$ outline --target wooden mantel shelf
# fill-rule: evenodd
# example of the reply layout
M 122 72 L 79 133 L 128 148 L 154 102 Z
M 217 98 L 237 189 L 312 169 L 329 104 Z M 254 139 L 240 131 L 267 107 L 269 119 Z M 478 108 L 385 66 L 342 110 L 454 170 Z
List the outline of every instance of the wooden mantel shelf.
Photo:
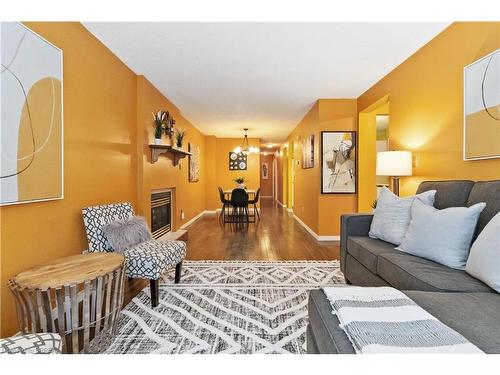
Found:
M 191 153 L 175 147 L 168 145 L 158 145 L 150 144 L 149 146 L 151 150 L 151 162 L 154 163 L 157 161 L 160 154 L 169 153 L 173 154 L 174 158 L 174 166 L 178 166 L 179 160 L 191 155 Z

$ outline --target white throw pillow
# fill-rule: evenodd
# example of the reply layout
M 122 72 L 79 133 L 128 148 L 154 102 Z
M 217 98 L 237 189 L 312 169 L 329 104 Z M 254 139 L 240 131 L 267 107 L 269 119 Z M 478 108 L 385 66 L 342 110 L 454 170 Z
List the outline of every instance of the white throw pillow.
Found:
M 480 214 L 486 205 L 485 203 L 478 203 L 470 207 L 453 207 L 441 210 L 435 208 L 424 204 L 417 200 L 414 203 L 411 210 L 411 220 L 406 234 L 398 250 L 437 262 L 454 269 L 464 270 L 469 253 L 471 241 L 475 230 L 478 218 Z
M 500 211 L 488 223 L 481 232 L 471 247 L 470 254 L 465 268 L 466 272 L 482 281 L 493 289 L 500 293 Z
M 396 245 L 400 244 L 407 230 L 411 216 L 411 209 L 413 202 L 417 199 L 428 205 L 433 206 L 436 190 L 430 190 L 417 195 L 403 198 L 398 197 L 385 187 L 380 192 L 376 208 L 369 232 L 370 237 L 382 240 Z

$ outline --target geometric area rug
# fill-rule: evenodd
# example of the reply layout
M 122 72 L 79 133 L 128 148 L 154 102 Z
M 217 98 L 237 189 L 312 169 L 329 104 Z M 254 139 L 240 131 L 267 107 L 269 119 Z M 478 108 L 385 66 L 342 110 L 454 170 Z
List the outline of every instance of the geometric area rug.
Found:
M 344 284 L 344 279 L 337 261 L 184 261 L 181 284 L 174 284 L 174 271 L 164 274 L 159 290 L 159 306 L 151 308 L 149 286 L 139 293 L 121 312 L 116 335 L 104 354 L 135 354 L 160 353 L 167 354 L 198 353 L 202 354 L 229 353 L 249 354 L 254 353 L 286 353 L 301 354 L 306 353 L 307 304 L 309 290 L 329 285 Z

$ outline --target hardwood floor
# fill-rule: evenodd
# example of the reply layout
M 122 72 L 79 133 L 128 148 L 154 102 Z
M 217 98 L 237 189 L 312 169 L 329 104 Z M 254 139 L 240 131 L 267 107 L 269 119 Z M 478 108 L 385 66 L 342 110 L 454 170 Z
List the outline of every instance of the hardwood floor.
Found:
M 206 216 L 198 220 L 188 228 L 189 234 L 187 259 L 192 260 L 323 260 L 333 260 L 339 258 L 339 242 L 318 242 L 294 219 L 292 215 L 268 198 L 263 198 L 261 202 L 261 220 L 254 224 L 252 223 L 236 230 L 234 224 L 220 225 L 217 216 Z
M 218 216 L 204 216 L 188 227 L 188 243 L 187 260 L 259 260 L 268 261 L 291 260 L 334 260 L 339 259 L 339 242 L 318 242 L 295 220 L 293 216 L 270 199 L 263 198 L 261 202 L 261 220 L 239 228 L 229 224 L 221 225 L 218 220 Z M 126 280 L 124 306 L 144 288 L 150 283 L 146 280 Z

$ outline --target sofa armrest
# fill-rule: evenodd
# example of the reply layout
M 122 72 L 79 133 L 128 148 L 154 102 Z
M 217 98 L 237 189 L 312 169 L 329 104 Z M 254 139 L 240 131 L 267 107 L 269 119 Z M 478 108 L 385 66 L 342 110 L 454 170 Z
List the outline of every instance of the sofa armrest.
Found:
M 340 261 L 341 271 L 345 273 L 345 265 L 347 249 L 347 240 L 349 236 L 368 236 L 368 235 L 373 217 L 373 214 L 346 214 L 341 216 L 340 256 Z

